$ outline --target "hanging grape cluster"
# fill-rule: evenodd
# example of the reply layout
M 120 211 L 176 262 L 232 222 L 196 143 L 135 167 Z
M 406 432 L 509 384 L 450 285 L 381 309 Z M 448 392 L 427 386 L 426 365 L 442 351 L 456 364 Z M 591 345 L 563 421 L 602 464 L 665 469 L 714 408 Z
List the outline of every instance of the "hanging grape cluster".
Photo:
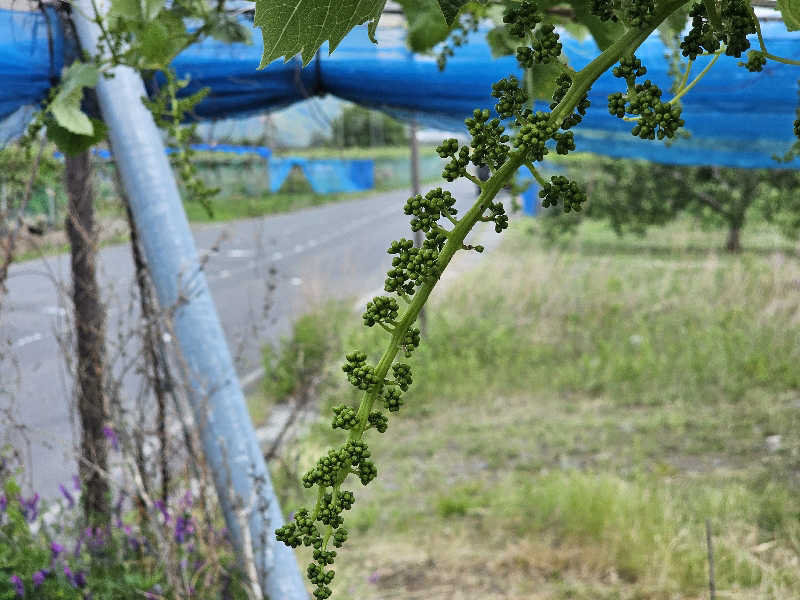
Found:
M 480 245 L 464 244 L 465 237 L 477 221 L 491 223 L 498 234 L 509 226 L 505 206 L 494 197 L 518 166 L 527 165 L 541 185 L 540 196 L 543 207 L 561 207 L 565 212 L 580 211 L 587 195 L 575 182 L 559 174 L 544 180 L 533 167 L 553 150 L 564 155 L 576 149 L 572 129 L 582 121 L 590 105 L 585 77 L 561 63 L 561 45 L 555 27 L 543 21 L 543 12 L 534 0 L 510 3 L 503 17 L 509 34 L 522 41 L 515 54 L 523 69 L 550 63 L 562 64 L 548 111 L 534 109 L 527 93 L 515 75 L 504 78 L 493 84 L 494 110 L 478 109 L 464 122 L 471 137 L 468 145 L 449 138 L 435 149 L 446 162 L 441 176 L 447 181 L 468 178 L 482 189 L 477 202 L 469 211 L 459 216 L 453 194 L 441 187 L 409 198 L 404 207 L 412 231 L 425 234 L 420 247 L 406 237 L 391 242 L 387 252 L 392 256 L 384 287 L 387 295 L 377 296 L 368 302 L 362 317 L 365 327 L 381 326 L 392 338 L 379 363 L 371 364 L 366 353 L 357 350 L 347 354 L 342 368 L 349 383 L 363 394 L 359 407 L 342 404 L 333 407 L 331 427 L 347 432 L 346 442 L 324 454 L 302 478 L 303 486 L 318 489 L 315 509 L 296 511 L 293 521 L 275 531 L 278 539 L 292 547 L 304 545 L 315 549 L 307 573 L 317 599 L 329 598 L 336 552 L 329 549 L 329 542 L 339 549 L 348 538 L 343 514 L 353 506 L 354 493 L 340 488 L 351 474 L 367 486 L 378 474 L 363 436 L 370 428 L 382 434 L 388 430 L 389 414 L 396 413 L 405 405 L 405 394 L 413 382 L 412 365 L 396 361 L 400 352 L 409 358 L 421 342 L 421 332 L 414 324 L 419 311 L 456 250 L 484 250 Z M 612 55 L 619 62 L 612 74 L 626 82 L 627 90 L 610 95 L 607 108 L 612 115 L 634 122 L 633 134 L 644 139 L 672 138 L 683 124 L 679 104 L 662 100 L 662 91 L 649 80 L 639 81 L 648 71 L 633 54 L 634 48 Z M 722 26 L 714 26 L 700 3 L 692 10 L 693 26 L 682 44 L 683 53 L 692 59 L 704 52 L 715 52 L 725 43 L 726 52 L 738 57 L 746 48 L 746 36 L 753 24 L 743 0 L 721 0 L 718 18 Z M 635 30 L 654 27 L 657 9 L 654 0 L 592 0 L 591 12 L 604 21 L 618 21 Z M 487 165 L 493 175 L 485 184 L 470 174 L 473 166 Z M 761 69 L 766 55 L 752 51 L 747 58 L 751 70 Z M 800 118 L 793 127 L 800 138 Z M 576 84 L 581 93 L 571 91 Z

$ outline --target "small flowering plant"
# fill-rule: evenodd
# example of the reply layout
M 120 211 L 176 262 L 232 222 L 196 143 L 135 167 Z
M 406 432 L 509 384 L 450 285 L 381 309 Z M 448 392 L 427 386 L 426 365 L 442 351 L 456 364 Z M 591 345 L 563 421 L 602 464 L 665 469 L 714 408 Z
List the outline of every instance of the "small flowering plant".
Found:
M 121 493 L 114 506 L 112 524 L 104 528 L 84 527 L 79 506 L 80 483 L 60 484 L 60 511 L 49 511 L 37 494 L 25 497 L 13 478 L 6 478 L 0 496 L 0 600 L 23 598 L 39 599 L 142 598 L 246 598 L 244 589 L 236 572 L 229 567 L 233 555 L 223 529 L 199 531 L 193 508 L 193 499 L 189 492 L 169 504 L 155 500 L 151 513 L 157 516 L 147 527 L 140 527 L 138 511 L 122 514 L 126 494 Z M 169 545 L 170 560 L 165 561 L 158 539 Z M 159 528 L 162 534 L 159 538 L 152 535 L 154 528 Z M 44 519 L 45 512 L 52 512 L 56 518 Z

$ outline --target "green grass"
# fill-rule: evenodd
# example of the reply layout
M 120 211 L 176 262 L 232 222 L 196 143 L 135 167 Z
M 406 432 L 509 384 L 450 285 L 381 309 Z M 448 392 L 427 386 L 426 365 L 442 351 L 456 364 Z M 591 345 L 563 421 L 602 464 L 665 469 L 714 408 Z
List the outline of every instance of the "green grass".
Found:
M 522 222 L 510 230 L 502 246 L 477 270 L 434 293 L 421 348 L 413 359 L 415 381 L 399 414 L 391 416 L 387 434 L 367 434 L 380 477 L 366 488 L 351 480 L 357 501 L 346 522 L 353 533 L 337 559 L 334 597 L 342 599 L 546 598 L 659 599 L 707 597 L 705 519 L 713 524 L 718 598 L 787 599 L 800 597 L 800 379 L 798 342 L 800 269 L 797 259 L 766 228 L 750 234 L 752 251 L 731 257 L 717 251 L 717 238 L 678 224 L 640 240 L 620 239 L 596 224 L 585 227 L 573 243 L 554 248 L 540 244 L 534 221 Z M 288 449 L 273 471 L 287 513 L 312 498 L 296 481 L 330 445 L 343 442 L 342 434 L 330 430 L 328 409 L 308 434 Z M 376 361 L 386 334 L 362 328 L 355 314 L 337 338 L 342 352 L 362 347 Z M 327 366 L 331 384 L 324 392 L 324 405 L 358 400 L 338 371 L 341 355 Z

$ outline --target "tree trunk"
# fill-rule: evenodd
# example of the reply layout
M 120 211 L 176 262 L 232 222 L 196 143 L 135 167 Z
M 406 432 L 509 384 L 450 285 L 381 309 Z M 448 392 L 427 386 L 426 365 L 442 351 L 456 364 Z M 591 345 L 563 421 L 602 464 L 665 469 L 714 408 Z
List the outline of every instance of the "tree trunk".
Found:
M 69 204 L 66 226 L 71 248 L 71 260 L 77 348 L 77 403 L 81 427 L 81 456 L 79 471 L 83 485 L 82 502 L 87 522 L 93 526 L 106 526 L 110 519 L 110 503 L 108 483 L 105 476 L 107 469 L 107 441 L 104 428 L 107 424 L 108 412 L 104 389 L 105 352 L 104 339 L 104 326 L 105 316 L 96 275 L 97 238 L 95 228 L 93 206 L 94 197 L 91 179 L 89 151 L 66 158 L 65 167 L 66 182 Z
M 728 235 L 725 247 L 726 251 L 733 253 L 741 251 L 740 236 L 741 226 L 736 224 L 731 224 L 729 228 Z

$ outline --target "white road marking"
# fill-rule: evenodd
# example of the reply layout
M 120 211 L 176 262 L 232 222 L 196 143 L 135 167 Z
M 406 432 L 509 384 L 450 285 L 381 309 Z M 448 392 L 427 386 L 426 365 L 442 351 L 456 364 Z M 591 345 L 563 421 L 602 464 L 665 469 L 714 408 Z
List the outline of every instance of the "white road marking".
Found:
M 15 344 L 16 347 L 19 348 L 43 339 L 43 334 L 37 332 L 32 334 L 18 339 Z
M 289 282 L 291 285 L 296 286 L 302 285 L 303 281 L 301 278 L 297 277 L 292 277 Z
M 303 244 L 296 244 L 294 248 L 294 253 L 298 253 L 302 252 L 305 248 Z
M 248 258 L 254 256 L 254 252 L 252 250 L 242 249 L 230 249 L 227 254 L 229 258 Z
M 58 306 L 47 306 L 42 309 L 43 313 L 47 315 L 58 316 L 63 316 L 67 314 L 67 312 L 65 308 Z
M 225 269 L 226 270 L 222 270 L 219 274 L 219 278 L 221 279 L 225 279 L 230 277 L 231 276 L 231 272 L 229 270 Z
M 317 240 L 313 239 L 312 239 L 308 241 L 307 244 L 309 248 L 312 248 L 318 245 L 318 244 Z
M 284 256 L 282 252 L 278 251 L 277 251 L 273 253 L 272 258 L 273 261 L 277 261 L 281 260 Z

